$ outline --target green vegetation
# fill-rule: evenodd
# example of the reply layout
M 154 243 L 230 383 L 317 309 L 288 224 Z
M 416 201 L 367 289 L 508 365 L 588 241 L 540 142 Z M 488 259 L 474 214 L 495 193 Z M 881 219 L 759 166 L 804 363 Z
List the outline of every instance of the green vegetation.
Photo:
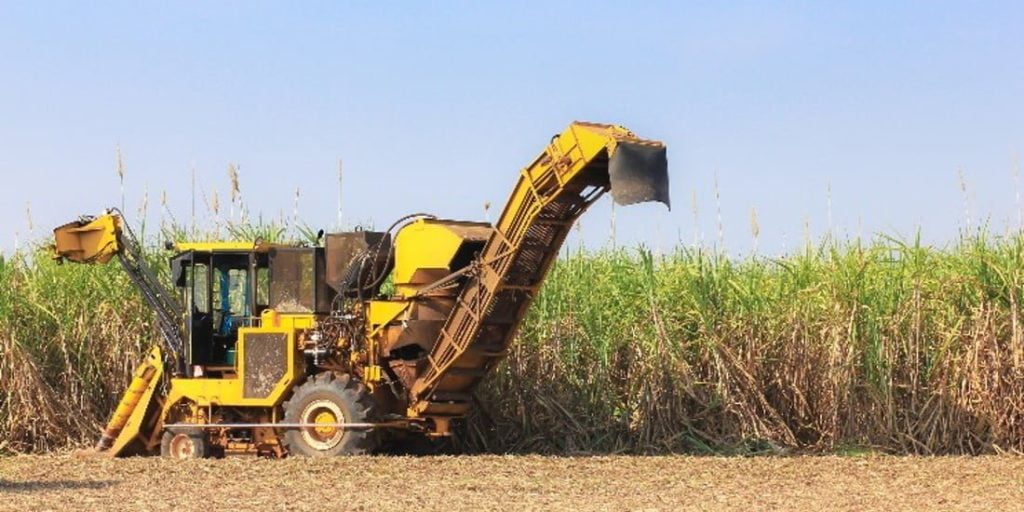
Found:
M 1024 345 L 1019 306 L 1024 276 L 1024 237 L 993 239 L 983 236 L 940 249 L 884 238 L 867 245 L 828 243 L 779 260 L 752 257 L 738 261 L 700 250 L 680 250 L 660 258 L 643 249 L 576 253 L 558 263 L 531 313 L 514 351 L 480 399 L 485 411 L 469 426 L 473 445 L 497 450 L 757 453 L 790 449 L 825 451 L 853 445 L 900 453 L 975 453 L 1024 449 Z
M 576 251 L 559 260 L 530 314 L 508 359 L 479 393 L 480 411 L 464 426 L 463 448 L 492 451 L 765 453 L 783 450 L 840 451 L 852 446 L 901 453 L 974 453 L 1024 449 L 1024 340 L 1020 304 L 1024 273 L 1024 236 L 997 238 L 978 236 L 941 249 L 887 238 L 868 243 L 826 243 L 779 260 L 757 257 L 736 260 L 703 250 L 681 249 L 659 257 L 644 249 Z M 0 451 L 39 451 L 92 443 L 151 338 L 150 316 L 118 266 L 56 265 L 39 249 L 0 260 L 0 432 Z M 285 236 L 271 228 L 253 228 L 268 235 Z

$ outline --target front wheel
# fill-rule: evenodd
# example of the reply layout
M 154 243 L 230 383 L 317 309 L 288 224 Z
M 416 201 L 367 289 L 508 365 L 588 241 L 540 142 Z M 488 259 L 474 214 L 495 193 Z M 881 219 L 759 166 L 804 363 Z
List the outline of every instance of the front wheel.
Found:
M 210 447 L 205 435 L 200 429 L 196 431 L 186 432 L 165 431 L 162 437 L 161 444 L 161 456 L 179 459 L 184 459 L 205 458 L 209 456 Z
M 283 404 L 285 423 L 314 424 L 324 425 L 288 429 L 283 436 L 283 442 L 289 453 L 295 455 L 314 457 L 367 454 L 377 448 L 378 435 L 371 429 L 338 427 L 343 423 L 365 423 L 374 421 L 377 415 L 374 399 L 365 385 L 346 374 L 337 376 L 329 371 L 317 375 L 298 387 L 290 399 Z

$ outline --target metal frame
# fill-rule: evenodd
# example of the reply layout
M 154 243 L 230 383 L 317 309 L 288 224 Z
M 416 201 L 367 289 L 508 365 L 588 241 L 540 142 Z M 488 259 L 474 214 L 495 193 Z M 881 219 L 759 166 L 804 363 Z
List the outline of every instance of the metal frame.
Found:
M 473 389 L 507 352 L 508 347 L 575 220 L 612 186 L 607 166 L 619 142 L 664 148 L 660 142 L 642 140 L 620 126 L 574 122 L 566 131 L 555 137 L 543 153 L 520 173 L 520 177 L 478 261 L 464 272 L 470 275 L 427 358 L 427 366 L 412 386 L 409 413 L 413 417 L 460 416 L 469 410 Z M 434 289 L 452 281 L 454 274 L 429 285 L 426 290 Z

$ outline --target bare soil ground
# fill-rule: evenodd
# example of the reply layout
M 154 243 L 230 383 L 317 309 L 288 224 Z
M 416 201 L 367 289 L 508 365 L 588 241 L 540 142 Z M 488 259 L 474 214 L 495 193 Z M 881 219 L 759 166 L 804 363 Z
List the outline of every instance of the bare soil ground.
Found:
M 1024 457 L 923 458 L 883 457 L 775 457 L 751 458 L 671 457 L 584 457 L 496 456 L 408 458 L 400 457 L 265 460 L 233 458 L 223 460 L 177 461 L 154 458 L 117 460 L 54 456 L 0 458 L 0 510 L 317 510 L 661 510 L 1024 510 Z

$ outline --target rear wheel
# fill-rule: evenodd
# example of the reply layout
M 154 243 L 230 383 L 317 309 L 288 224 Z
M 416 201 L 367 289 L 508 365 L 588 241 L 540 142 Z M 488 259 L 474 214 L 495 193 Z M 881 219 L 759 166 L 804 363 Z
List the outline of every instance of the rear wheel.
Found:
M 185 432 L 167 431 L 162 435 L 161 446 L 161 456 L 180 459 L 205 458 L 209 456 L 209 444 L 204 433 L 200 431 Z
M 370 453 L 377 447 L 378 437 L 373 430 L 367 429 L 340 427 L 336 424 L 373 422 L 376 417 L 375 403 L 367 387 L 362 383 L 346 374 L 337 376 L 329 371 L 315 376 L 297 388 L 291 398 L 283 404 L 285 423 L 315 424 L 320 425 L 286 430 L 283 441 L 290 454 L 314 457 L 342 455 L 356 455 Z

